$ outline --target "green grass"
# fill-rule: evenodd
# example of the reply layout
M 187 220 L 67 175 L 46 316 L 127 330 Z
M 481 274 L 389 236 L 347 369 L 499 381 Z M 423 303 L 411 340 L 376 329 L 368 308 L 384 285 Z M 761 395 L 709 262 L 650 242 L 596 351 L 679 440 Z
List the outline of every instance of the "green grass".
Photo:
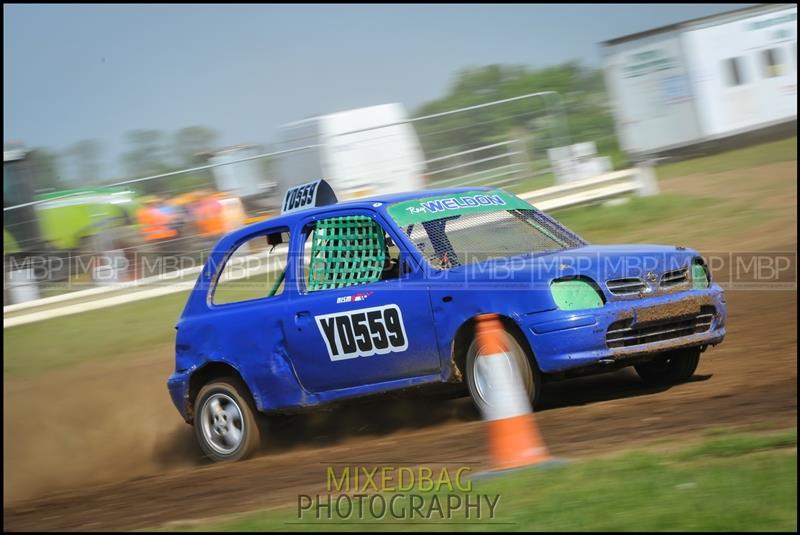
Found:
M 769 218 L 770 214 L 756 209 L 749 204 L 678 194 L 663 194 L 652 197 L 632 197 L 622 204 L 611 206 L 598 205 L 574 207 L 553 212 L 553 216 L 591 242 L 602 243 L 620 243 L 629 242 L 692 244 L 693 240 L 718 233 L 725 234 L 748 228 L 752 224 L 762 222 Z
M 4 375 L 9 376 L 24 376 L 85 362 L 118 358 L 128 358 L 133 355 L 163 350 L 165 358 L 172 358 L 172 347 L 175 333 L 174 328 L 188 297 L 188 290 L 177 293 L 97 310 L 14 327 L 4 330 Z M 265 296 L 276 280 L 276 271 L 270 271 L 247 278 L 221 281 L 215 296 L 216 304 L 222 304 Z M 45 337 L 42 327 L 46 325 L 47 329 Z M 284 288 L 281 284 L 278 293 Z
M 170 525 L 172 530 L 246 531 L 303 530 L 432 530 L 484 531 L 488 530 L 533 531 L 765 531 L 773 530 L 797 531 L 796 428 L 790 431 L 763 435 L 729 434 L 712 438 L 672 453 L 649 450 L 628 451 L 613 457 L 580 461 L 552 468 L 527 470 L 491 479 L 474 481 L 472 494 L 500 495 L 495 519 L 461 525 L 439 518 L 418 524 L 398 524 L 398 520 L 372 517 L 366 509 L 363 522 L 379 522 L 359 526 L 355 514 L 348 525 L 332 520 L 314 520 L 313 513 L 299 521 L 296 506 L 250 513 L 230 518 Z M 451 517 L 453 522 L 465 522 L 463 511 Z M 415 492 L 425 496 L 428 504 L 432 494 Z
M 505 188 L 506 190 L 516 194 L 520 194 L 535 190 L 541 189 L 555 185 L 555 175 L 550 172 L 530 177 L 520 182 L 514 184 Z
M 734 457 L 748 453 L 795 446 L 797 442 L 796 429 L 781 433 L 773 434 L 743 434 L 733 433 L 728 430 L 713 433 L 712 437 L 695 446 L 687 448 L 675 454 L 674 458 L 681 461 L 688 461 L 701 457 Z
M 132 354 L 164 348 L 169 352 L 174 341 L 174 326 L 186 302 L 187 291 L 116 306 L 4 329 L 4 376 L 23 376 L 72 365 L 87 361 L 126 358 Z
M 707 206 L 707 200 L 689 196 L 669 194 L 664 194 L 657 196 L 632 198 L 623 204 L 612 206 L 597 205 L 588 207 L 582 206 L 553 211 L 553 216 L 565 225 L 591 241 L 604 242 L 634 234 L 641 228 L 650 228 L 665 221 L 690 217 L 692 213 L 702 212 Z
M 672 163 L 668 163 L 657 167 L 657 175 L 660 180 L 700 173 L 716 173 L 784 161 L 797 160 L 797 136 L 785 139 L 693 159 Z
M 549 171 L 533 176 L 528 176 L 520 181 L 501 187 L 506 190 L 518 194 L 555 185 L 555 175 Z M 497 179 L 493 178 L 497 171 L 491 170 L 456 182 L 448 182 L 441 184 L 433 181 L 430 185 L 431 188 L 480 187 L 496 184 Z M 509 177 L 500 177 L 499 180 L 501 180 Z

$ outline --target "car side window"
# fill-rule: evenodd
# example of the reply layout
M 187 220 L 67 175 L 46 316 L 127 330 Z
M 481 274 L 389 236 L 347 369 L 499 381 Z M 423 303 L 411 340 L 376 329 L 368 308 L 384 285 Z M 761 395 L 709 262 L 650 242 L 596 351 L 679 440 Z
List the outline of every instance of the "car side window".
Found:
M 380 224 L 370 217 L 361 215 L 352 215 L 319 220 L 307 228 L 305 274 L 306 292 L 311 292 L 353 286 L 397 278 L 406 270 L 401 269 L 400 251 Z
M 219 305 L 277 296 L 283 293 L 290 233 L 277 231 L 254 236 L 242 243 L 228 258 L 218 276 L 213 290 L 212 304 Z

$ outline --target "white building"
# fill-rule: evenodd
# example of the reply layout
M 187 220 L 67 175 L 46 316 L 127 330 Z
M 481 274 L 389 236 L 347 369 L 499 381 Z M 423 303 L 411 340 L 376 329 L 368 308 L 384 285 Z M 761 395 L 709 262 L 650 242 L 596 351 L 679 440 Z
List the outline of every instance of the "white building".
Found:
M 392 193 L 419 189 L 424 187 L 425 158 L 417 135 L 402 105 L 394 103 L 362 108 L 324 115 L 285 125 L 280 128 L 276 150 L 301 149 L 275 157 L 275 171 L 280 193 L 296 185 L 323 178 L 332 186 L 340 200 L 382 193 Z
M 633 157 L 652 154 L 795 121 L 797 117 L 797 9 L 796 4 L 755 6 L 727 13 L 684 22 L 602 42 L 606 84 L 613 104 L 617 131 L 623 150 Z

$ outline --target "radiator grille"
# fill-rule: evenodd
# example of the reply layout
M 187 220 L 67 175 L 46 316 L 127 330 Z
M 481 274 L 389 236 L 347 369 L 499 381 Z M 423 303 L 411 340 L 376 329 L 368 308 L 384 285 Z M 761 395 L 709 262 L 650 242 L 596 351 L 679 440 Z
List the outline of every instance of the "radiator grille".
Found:
M 640 278 L 621 278 L 607 281 L 606 285 L 610 293 L 614 295 L 635 295 L 640 293 L 646 289 L 645 283 Z
M 686 317 L 674 318 L 644 325 L 632 326 L 633 320 L 629 319 L 622 320 L 612 323 L 607 331 L 606 340 L 607 347 L 611 349 L 638 345 L 683 337 L 708 331 L 710 328 L 716 311 L 714 306 L 704 304 L 697 315 Z
M 685 284 L 689 282 L 689 273 L 688 268 L 682 268 L 682 269 L 671 271 L 664 274 L 661 279 L 660 286 L 663 289 L 668 289 Z

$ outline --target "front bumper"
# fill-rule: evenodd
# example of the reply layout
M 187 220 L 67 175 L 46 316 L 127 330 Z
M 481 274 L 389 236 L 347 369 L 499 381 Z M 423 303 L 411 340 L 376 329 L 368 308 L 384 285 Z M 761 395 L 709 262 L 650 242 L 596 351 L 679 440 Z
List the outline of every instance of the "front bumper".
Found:
M 586 367 L 612 360 L 616 362 L 648 354 L 675 349 L 698 346 L 715 345 L 722 341 L 726 333 L 727 308 L 722 289 L 716 284 L 707 289 L 686 291 L 660 296 L 608 302 L 601 308 L 579 311 L 551 311 L 523 317 L 523 326 L 541 370 L 546 373 L 551 373 Z M 610 326 L 624 320 L 634 328 L 650 329 L 642 332 L 661 332 L 656 326 L 700 313 L 700 307 L 714 306 L 714 312 L 707 330 L 700 332 L 680 332 L 677 336 L 667 339 L 662 336 L 643 337 L 624 347 L 609 347 L 606 338 Z

